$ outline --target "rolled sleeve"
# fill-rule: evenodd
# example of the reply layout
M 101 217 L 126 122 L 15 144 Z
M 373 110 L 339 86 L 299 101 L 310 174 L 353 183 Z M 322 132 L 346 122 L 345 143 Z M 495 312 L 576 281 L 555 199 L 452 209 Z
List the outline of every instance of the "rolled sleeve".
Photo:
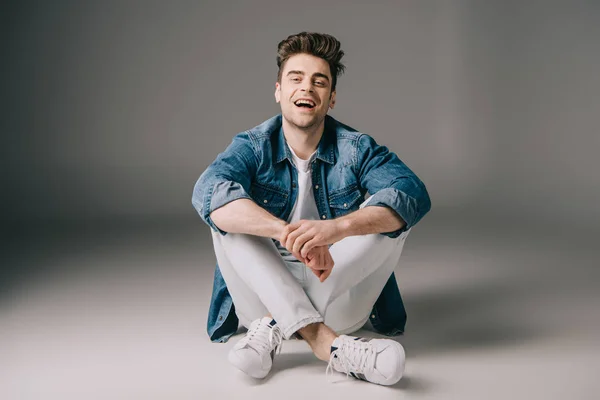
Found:
M 210 217 L 210 214 L 215 210 L 235 200 L 242 199 L 252 199 L 243 187 L 242 185 L 237 182 L 229 181 L 222 181 L 215 184 L 214 185 L 207 195 L 205 201 L 205 205 L 202 218 L 213 229 L 223 235 L 227 233 L 216 226 Z
M 226 235 L 226 232 L 218 228 L 210 216 L 213 211 L 235 200 L 242 199 L 251 199 L 249 192 L 250 183 L 256 167 L 255 157 L 251 142 L 246 134 L 240 134 L 235 137 L 230 145 L 202 174 L 194 186 L 192 198 L 192 204 L 204 222 L 212 229 L 222 235 Z
M 388 207 L 395 211 L 405 222 L 405 226 L 393 232 L 381 233 L 387 236 L 394 238 L 407 231 L 420 221 L 423 216 L 430 210 L 431 204 L 429 196 L 424 184 L 394 153 L 389 151 L 387 147 L 378 145 L 372 137 L 363 134 L 358 141 L 358 168 L 361 184 L 372 196 L 366 206 L 375 206 Z
M 405 193 L 395 188 L 387 188 L 381 190 L 372 196 L 372 198 L 366 206 L 373 206 L 388 207 L 394 210 L 402 219 L 405 223 L 405 227 L 392 232 L 381 233 L 384 235 L 392 238 L 396 238 L 402 233 L 409 230 L 415 225 L 417 221 L 416 219 L 419 214 L 418 203 L 415 198 L 409 196 Z

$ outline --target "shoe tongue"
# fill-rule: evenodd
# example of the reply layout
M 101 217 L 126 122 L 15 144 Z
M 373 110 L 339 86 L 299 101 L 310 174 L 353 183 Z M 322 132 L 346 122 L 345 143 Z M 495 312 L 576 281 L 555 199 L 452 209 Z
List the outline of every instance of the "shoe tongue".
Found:
M 249 330 L 252 330 L 257 328 L 261 323 L 261 321 L 260 320 L 256 320 L 252 322 L 249 328 Z
M 354 337 L 353 336 L 345 335 L 340 335 L 334 339 L 331 346 L 334 347 L 338 348 L 342 346 L 343 344 L 349 340 L 354 339 Z

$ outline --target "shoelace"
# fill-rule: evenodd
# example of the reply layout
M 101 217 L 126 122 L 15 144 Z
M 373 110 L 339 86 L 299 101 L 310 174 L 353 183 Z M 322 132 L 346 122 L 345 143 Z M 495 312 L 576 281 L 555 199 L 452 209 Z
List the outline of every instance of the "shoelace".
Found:
M 330 359 L 326 371 L 326 377 L 333 371 L 334 364 L 335 364 L 345 371 L 347 380 L 349 378 L 351 373 L 357 373 L 364 374 L 365 371 L 371 371 L 374 367 L 376 351 L 369 342 L 355 341 L 343 341 L 340 347 L 339 347 L 330 354 Z
M 275 354 L 279 354 L 281 351 L 282 346 L 283 342 L 283 334 L 280 328 L 276 325 L 270 329 L 269 338 L 269 345 L 272 349 L 274 341 L 276 343 L 275 346 L 276 346 L 275 350 L 276 350 Z
M 247 345 L 252 339 L 252 346 L 257 348 L 257 350 L 270 352 L 275 346 L 276 350 L 276 353 L 280 353 L 283 340 L 283 334 L 280 328 L 276 325 L 270 328 L 261 321 L 259 321 L 256 325 L 252 326 L 245 337 L 242 339 Z

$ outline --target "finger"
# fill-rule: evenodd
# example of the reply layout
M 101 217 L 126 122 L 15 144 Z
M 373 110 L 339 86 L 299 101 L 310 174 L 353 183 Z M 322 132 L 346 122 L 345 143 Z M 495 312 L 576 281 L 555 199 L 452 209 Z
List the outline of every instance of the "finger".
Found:
M 290 224 L 287 224 L 283 229 L 279 241 L 284 247 L 288 237 L 288 236 L 293 230 Z
M 284 247 L 285 245 L 285 241 L 287 240 L 287 236 L 290 234 L 289 225 L 286 226 L 286 228 L 285 226 L 281 232 L 281 234 L 279 237 L 279 243 L 281 243 Z
M 293 252 L 293 246 L 298 236 L 299 236 L 304 233 L 302 227 L 299 227 L 290 233 L 287 238 L 285 243 L 285 247 L 289 250 L 287 251 Z
M 303 220 L 301 220 L 288 224 L 289 227 L 293 230 L 297 229 L 298 227 L 302 225 Z
M 329 275 L 328 276 L 327 271 L 323 271 L 323 272 L 319 277 L 320 282 L 322 283 L 326 280 Z
M 318 278 L 320 278 L 320 282 L 323 282 L 331 275 L 332 271 L 332 267 L 331 269 L 325 270 L 321 276 Z
M 304 256 L 306 254 L 314 248 L 316 247 L 317 243 L 316 239 L 313 237 L 312 239 L 306 242 L 302 248 L 301 252 Z
M 314 251 L 310 253 L 309 254 L 307 260 L 309 260 L 309 266 L 314 269 L 322 269 L 320 263 L 321 265 L 320 258 L 319 260 L 320 255 L 318 251 Z
M 310 269 L 315 276 L 320 279 L 320 277 L 323 273 L 323 271 L 322 270 L 318 270 L 310 268 Z
M 307 264 L 311 261 L 307 258 L 301 257 L 301 256 L 298 252 L 297 256 L 295 256 L 300 262 L 306 265 L 309 265 Z
M 311 268 L 314 266 L 315 262 L 315 256 L 313 253 L 309 253 L 306 258 L 307 263 L 306 261 L 305 265 Z
M 293 236 L 295 231 L 290 231 L 286 237 L 284 242 L 280 243 L 289 250 L 290 250 L 291 245 L 293 245 L 293 240 L 294 242 Z
M 311 237 L 309 233 L 303 233 L 303 234 L 296 238 L 296 239 L 292 248 L 293 248 L 293 252 L 297 253 L 299 255 L 304 258 L 306 256 L 306 252 L 305 254 L 301 254 L 301 250 L 303 245 L 308 241 L 312 238 Z

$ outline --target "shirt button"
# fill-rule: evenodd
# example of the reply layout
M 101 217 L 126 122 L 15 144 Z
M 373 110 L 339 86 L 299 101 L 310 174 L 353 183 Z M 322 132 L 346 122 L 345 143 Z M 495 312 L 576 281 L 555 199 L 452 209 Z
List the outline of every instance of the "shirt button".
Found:
M 297 187 L 295 186 L 297 186 L 295 182 L 293 184 L 292 182 L 292 187 L 295 188 Z
M 343 206 L 345 208 L 347 208 L 347 203 L 344 203 Z
M 265 199 L 263 202 L 266 204 L 267 202 L 268 204 L 268 200 Z
M 319 189 L 319 185 L 315 185 L 315 189 Z
M 220 321 L 224 320 L 223 319 L 223 316 L 219 316 L 218 319 Z
M 373 313 L 371 316 L 371 319 L 375 319 L 375 315 Z
M 326 219 L 326 215 L 322 215 L 322 219 Z

